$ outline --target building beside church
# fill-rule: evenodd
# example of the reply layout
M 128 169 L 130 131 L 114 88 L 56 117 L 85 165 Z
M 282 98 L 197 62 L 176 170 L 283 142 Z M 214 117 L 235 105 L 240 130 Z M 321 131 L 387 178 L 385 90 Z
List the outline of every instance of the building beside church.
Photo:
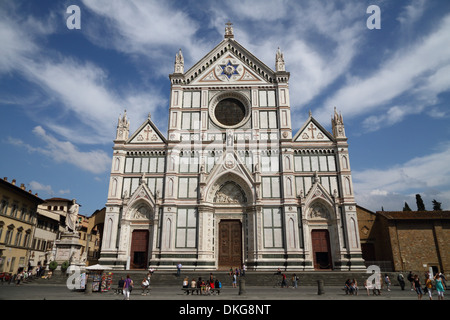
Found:
M 174 269 L 177 263 L 182 263 L 184 269 L 206 270 L 227 269 L 245 264 L 249 270 L 273 270 L 279 267 L 289 270 L 331 269 L 336 270 L 361 270 L 365 269 L 362 257 L 347 140 L 342 116 L 336 112 L 332 116 L 332 133 L 328 132 L 311 114 L 298 132 L 292 133 L 289 87 L 290 73 L 286 71 L 284 57 L 280 49 L 275 54 L 275 71 L 267 66 L 235 40 L 231 23 L 226 25 L 224 39 L 191 68 L 185 72 L 182 50 L 176 54 L 174 72 L 169 76 L 171 83 L 168 132 L 165 137 L 153 123 L 150 115 L 134 133 L 130 133 L 126 112 L 119 117 L 114 145 L 101 251 L 99 262 L 117 269 L 139 269 L 151 266 L 160 269 Z
M 33 194 L 31 190 L 26 190 L 26 184 L 16 185 L 16 178 L 9 182 L 5 176 L 0 182 L 0 272 L 4 272 L 13 274 L 17 274 L 22 271 L 28 271 L 29 266 L 33 265 L 34 258 L 32 252 L 37 220 L 37 206 L 44 202 L 37 194 Z
M 450 211 L 381 211 L 373 212 L 357 205 L 357 212 L 360 229 L 360 235 L 363 257 L 367 264 L 379 265 L 382 271 L 411 271 L 420 275 L 430 270 L 435 274 L 439 272 L 446 273 L 450 270 L 450 244 L 447 240 L 450 236 Z

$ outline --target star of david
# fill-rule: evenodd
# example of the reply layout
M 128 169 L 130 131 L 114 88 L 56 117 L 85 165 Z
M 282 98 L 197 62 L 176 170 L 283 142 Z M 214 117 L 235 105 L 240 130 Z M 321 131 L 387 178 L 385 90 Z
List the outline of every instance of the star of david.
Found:
M 238 65 L 236 64 L 232 64 L 231 61 L 227 61 L 229 62 L 225 65 L 220 65 L 221 69 L 222 67 L 222 71 L 221 75 L 225 75 L 230 79 L 232 75 L 239 75 L 239 74 L 237 70 Z

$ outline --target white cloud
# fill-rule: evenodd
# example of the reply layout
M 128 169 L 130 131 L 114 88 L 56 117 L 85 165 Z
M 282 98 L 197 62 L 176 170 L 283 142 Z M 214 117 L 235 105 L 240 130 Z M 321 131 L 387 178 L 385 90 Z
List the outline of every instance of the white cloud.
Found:
M 69 194 L 71 193 L 70 189 L 66 189 L 64 190 L 62 189 L 57 192 L 62 195 Z
M 418 41 L 414 46 L 400 49 L 394 53 L 380 67 L 377 71 L 365 78 L 350 78 L 347 84 L 339 90 L 324 103 L 317 118 L 321 120 L 328 119 L 332 106 L 337 106 L 348 118 L 371 113 L 376 109 L 390 103 L 396 98 L 404 94 L 413 99 L 424 97 L 435 96 L 443 90 L 449 90 L 448 78 L 443 77 L 439 69 L 450 67 L 450 46 L 446 45 L 450 40 L 450 16 L 446 16 L 438 25 L 438 28 L 429 36 Z M 429 105 L 429 101 L 419 101 L 424 105 Z M 404 113 L 414 113 L 410 110 L 405 110 Z
M 422 16 L 426 8 L 425 9 L 426 1 L 424 0 L 415 0 L 405 6 L 403 11 L 402 11 L 397 19 L 403 27 L 408 28 L 419 20 Z
M 363 121 L 363 126 L 368 132 L 377 130 L 383 127 L 388 127 L 400 122 L 407 116 L 413 114 L 417 114 L 423 111 L 423 106 L 416 107 L 406 106 L 400 106 L 396 105 L 389 108 L 387 112 L 383 114 L 378 114 L 370 116 Z
M 83 170 L 96 174 L 104 172 L 108 170 L 111 163 L 111 159 L 103 150 L 94 150 L 85 152 L 80 150 L 70 142 L 66 141 L 60 141 L 48 134 L 46 132 L 41 126 L 38 126 L 33 129 L 33 133 L 45 142 L 45 146 L 38 149 L 38 152 L 47 156 L 58 163 L 69 163 Z
M 450 206 L 450 164 L 450 144 L 447 145 L 441 146 L 441 150 L 433 154 L 415 158 L 405 163 L 386 168 L 369 169 L 360 171 L 353 171 L 353 176 L 356 193 L 357 202 L 372 206 L 378 206 L 382 205 L 388 207 L 395 203 L 402 206 L 405 199 L 410 199 L 412 195 L 417 193 L 424 194 L 431 201 L 434 197 L 448 207 Z M 400 207 L 394 210 L 401 210 Z
M 14 20 L 2 14 L 5 19 L 0 21 L 0 72 L 17 72 L 29 81 L 35 84 L 45 92 L 52 106 L 45 105 L 33 98 L 33 108 L 29 112 L 34 113 L 36 109 L 40 107 L 39 117 L 45 126 L 73 143 L 86 144 L 110 143 L 114 138 L 114 131 L 119 115 L 125 108 L 132 119 L 145 119 L 148 113 L 153 112 L 166 103 L 166 98 L 155 89 L 130 87 L 123 86 L 119 89 L 115 89 L 109 78 L 108 72 L 89 61 L 83 62 L 71 57 L 61 57 L 56 53 L 48 50 L 41 46 L 35 34 L 45 34 L 50 32 L 50 26 L 47 31 L 43 25 L 30 16 L 23 25 L 19 20 Z M 8 103 L 18 107 L 22 104 L 28 105 L 23 97 L 15 97 L 16 101 L 12 98 L 8 98 Z M 141 123 L 131 124 L 137 128 Z
M 36 126 L 32 131 L 34 135 L 44 142 L 44 146 L 32 146 L 24 142 L 20 139 L 9 137 L 6 140 L 7 143 L 24 148 L 31 153 L 38 153 L 44 155 L 57 163 L 67 163 L 75 166 L 81 169 L 95 174 L 104 173 L 109 169 L 111 162 L 111 158 L 103 150 L 80 151 L 75 145 L 68 141 L 61 141 L 49 134 L 40 126 Z
M 51 186 L 49 185 L 44 185 L 36 181 L 31 181 L 29 184 L 30 187 L 33 192 L 33 193 L 40 192 L 44 192 L 49 195 L 52 196 L 54 195 L 54 192 Z

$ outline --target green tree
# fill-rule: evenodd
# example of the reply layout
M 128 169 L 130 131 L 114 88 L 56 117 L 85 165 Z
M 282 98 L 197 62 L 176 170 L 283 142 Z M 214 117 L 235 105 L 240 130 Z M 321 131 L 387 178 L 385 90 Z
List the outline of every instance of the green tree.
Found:
M 53 271 L 57 268 L 58 264 L 56 261 L 51 261 L 49 265 L 49 269 L 52 271 Z
M 432 203 L 433 205 L 433 210 L 436 211 L 442 211 L 441 204 L 443 203 L 436 201 L 438 200 L 433 199 Z
M 412 211 L 408 204 L 407 203 L 406 201 L 403 208 L 403 211 Z
M 417 207 L 417 211 L 426 211 L 425 206 L 420 194 L 416 194 L 416 201 Z

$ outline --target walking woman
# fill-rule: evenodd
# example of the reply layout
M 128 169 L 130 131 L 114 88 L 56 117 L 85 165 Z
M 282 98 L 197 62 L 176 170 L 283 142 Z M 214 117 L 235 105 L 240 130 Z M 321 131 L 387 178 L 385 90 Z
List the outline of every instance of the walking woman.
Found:
M 133 286 L 133 280 L 129 277 L 131 276 L 127 275 L 126 279 L 124 282 L 123 288 L 124 300 L 129 300 L 130 294 L 132 290 Z
M 423 295 L 423 289 L 421 287 L 420 281 L 418 275 L 415 275 L 413 281 L 413 286 L 418 296 L 418 299 L 421 300 Z
M 443 280 L 439 273 L 435 277 L 435 283 L 436 289 L 438 296 L 438 300 L 444 300 L 444 289 Z

